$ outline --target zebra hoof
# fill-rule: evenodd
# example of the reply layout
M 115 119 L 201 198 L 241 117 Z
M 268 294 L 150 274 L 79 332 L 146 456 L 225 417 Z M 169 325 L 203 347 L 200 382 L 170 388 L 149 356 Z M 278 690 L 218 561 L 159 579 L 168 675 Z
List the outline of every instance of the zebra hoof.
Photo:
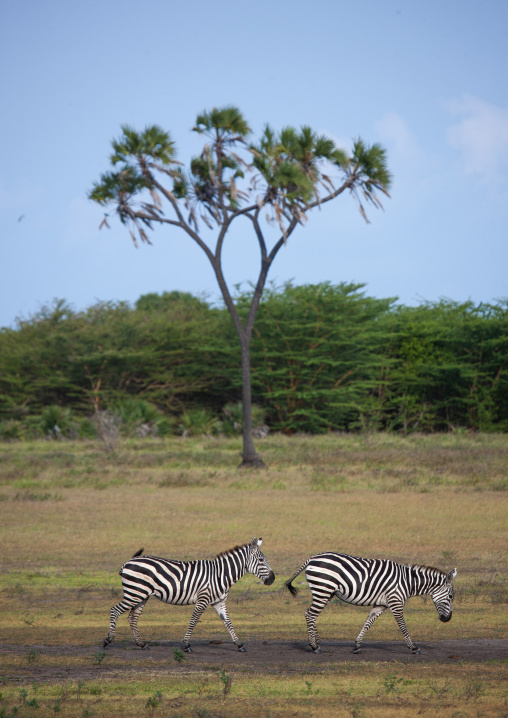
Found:
M 320 654 L 322 653 L 322 649 L 319 647 L 314 648 L 314 647 L 311 646 L 312 650 L 314 654 Z
M 239 652 L 246 652 L 246 650 L 243 644 L 241 644 L 237 646 Z
M 193 652 L 190 646 L 191 645 L 186 645 L 188 646 L 184 646 L 184 652 L 191 653 Z
M 422 653 L 420 649 L 416 647 L 412 650 L 413 655 L 421 655 Z
M 103 648 L 107 648 L 110 645 L 111 641 L 106 638 L 105 638 L 103 642 Z
M 355 647 L 353 651 L 353 654 L 361 654 L 362 652 L 361 648 L 359 647 Z

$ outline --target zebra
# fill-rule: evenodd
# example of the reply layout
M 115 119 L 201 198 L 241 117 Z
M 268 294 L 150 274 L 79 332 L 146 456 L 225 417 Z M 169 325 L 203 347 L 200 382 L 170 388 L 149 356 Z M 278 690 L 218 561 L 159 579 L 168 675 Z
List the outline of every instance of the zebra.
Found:
M 245 651 L 234 630 L 225 605 L 230 588 L 248 571 L 263 581 L 265 585 L 272 585 L 275 576 L 260 548 L 263 539 L 253 538 L 251 542 L 220 553 L 212 560 L 181 561 L 150 556 L 142 556 L 144 549 L 140 549 L 133 557 L 122 566 L 119 573 L 122 579 L 123 600 L 111 608 L 109 632 L 103 643 L 104 649 L 114 640 L 117 617 L 129 609 L 129 623 L 137 645 L 143 649 L 150 648 L 141 638 L 137 626 L 139 617 L 148 599 L 153 595 L 165 603 L 183 605 L 195 604 L 189 626 L 183 640 L 185 652 L 192 652 L 190 645 L 191 633 L 206 608 L 212 605 L 224 623 L 239 651 Z
M 305 612 L 310 646 L 315 653 L 321 653 L 316 625 L 316 620 L 322 610 L 334 595 L 348 604 L 373 607 L 355 642 L 353 653 L 361 653 L 361 644 L 367 631 L 378 617 L 388 608 L 393 615 L 405 639 L 407 645 L 414 654 L 422 652 L 411 640 L 403 615 L 403 610 L 406 600 L 413 596 L 430 594 L 442 622 L 447 622 L 452 618 L 453 596 L 453 580 L 458 572 L 456 568 L 447 573 L 429 566 L 413 564 L 409 565 L 400 564 L 390 560 L 362 558 L 331 552 L 311 556 L 285 585 L 294 597 L 299 590 L 291 584 L 305 568 L 305 576 L 312 593 L 312 604 Z

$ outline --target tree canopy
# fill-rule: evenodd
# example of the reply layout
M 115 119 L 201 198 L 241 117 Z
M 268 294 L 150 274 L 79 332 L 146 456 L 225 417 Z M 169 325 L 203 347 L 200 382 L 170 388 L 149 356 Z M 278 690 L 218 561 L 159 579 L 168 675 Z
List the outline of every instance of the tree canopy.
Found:
M 288 286 L 269 286 L 263 294 L 252 342 L 253 386 L 257 403 L 270 430 L 291 433 L 306 432 L 391 430 L 405 433 L 467 430 L 508 431 L 508 303 L 489 304 L 459 303 L 448 300 L 408 307 L 387 299 L 370 298 L 360 284 Z M 37 435 L 44 412 L 54 406 L 71 411 L 81 422 L 102 411 L 126 412 L 147 414 L 147 402 L 168 420 L 164 429 L 218 430 L 225 417 L 224 408 L 241 400 L 242 379 L 241 354 L 227 311 L 187 294 L 144 294 L 133 307 L 121 302 L 99 303 L 79 313 L 59 299 L 11 329 L 0 330 L 0 437 Z M 249 310 L 251 295 L 241 291 L 234 300 L 242 319 Z M 242 422 L 235 412 L 235 432 Z
M 88 197 L 104 206 L 113 205 L 121 222 L 127 225 L 133 241 L 151 242 L 148 232 L 158 225 L 176 227 L 185 232 L 205 253 L 214 271 L 221 293 L 238 335 L 242 354 L 243 465 L 263 464 L 255 450 L 252 438 L 251 408 L 252 404 L 250 345 L 255 318 L 270 267 L 281 248 L 298 225 L 304 224 L 311 210 L 333 200 L 348 190 L 356 202 L 363 217 L 368 221 L 365 206 L 381 207 L 380 195 L 387 195 L 391 180 L 384 148 L 376 143 L 369 145 L 359 138 L 354 143 L 350 153 L 338 147 L 330 137 L 316 133 L 308 125 L 297 129 L 288 125 L 277 132 L 267 124 L 258 140 L 252 138 L 251 128 L 237 107 L 228 106 L 200 112 L 192 129 L 205 139 L 201 153 L 184 166 L 176 157 L 175 144 L 169 132 L 153 124 L 140 132 L 125 124 L 120 139 L 113 141 L 110 159 L 113 169 L 103 174 L 93 186 Z M 260 267 L 249 310 L 242 319 L 239 314 L 223 271 L 222 255 L 226 234 L 237 219 L 249 220 L 260 251 Z M 276 238 L 270 244 L 267 231 L 271 225 L 277 229 Z M 213 241 L 209 241 L 204 226 L 215 234 Z M 108 214 L 102 223 L 108 225 Z

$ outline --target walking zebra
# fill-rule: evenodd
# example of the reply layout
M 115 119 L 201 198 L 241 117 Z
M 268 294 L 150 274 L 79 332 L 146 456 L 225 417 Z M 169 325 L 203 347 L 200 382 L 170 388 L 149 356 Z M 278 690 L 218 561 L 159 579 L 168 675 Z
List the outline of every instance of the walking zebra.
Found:
M 316 627 L 316 619 L 329 600 L 334 596 L 347 603 L 363 606 L 373 606 L 355 642 L 354 653 L 361 653 L 361 645 L 366 632 L 378 617 L 389 607 L 412 653 L 422 653 L 411 639 L 403 615 L 403 608 L 408 598 L 420 595 L 431 595 L 441 621 L 446 622 L 452 618 L 453 582 L 458 570 L 454 569 L 447 574 L 436 568 L 418 565 L 403 565 L 390 560 L 360 558 L 332 552 L 327 552 L 310 557 L 285 585 L 294 597 L 299 591 L 291 584 L 304 569 L 307 581 L 312 593 L 312 604 L 305 612 L 310 646 L 315 653 L 320 653 L 319 636 Z
M 139 617 L 150 596 L 154 595 L 162 601 L 169 604 L 188 605 L 195 604 L 189 626 L 183 640 L 185 651 L 192 652 L 189 644 L 192 631 L 206 608 L 212 605 L 224 623 L 239 651 L 244 651 L 243 645 L 236 635 L 226 609 L 226 600 L 230 589 L 247 571 L 264 581 L 264 585 L 272 585 L 275 576 L 260 548 L 263 539 L 253 538 L 252 542 L 233 548 L 218 555 L 212 560 L 181 561 L 141 555 L 144 549 L 140 549 L 133 557 L 122 566 L 119 573 L 122 578 L 123 598 L 121 602 L 111 608 L 109 633 L 104 642 L 104 648 L 114 640 L 117 617 L 129 609 L 129 623 L 137 645 L 144 649 L 150 647 L 141 639 L 137 626 Z

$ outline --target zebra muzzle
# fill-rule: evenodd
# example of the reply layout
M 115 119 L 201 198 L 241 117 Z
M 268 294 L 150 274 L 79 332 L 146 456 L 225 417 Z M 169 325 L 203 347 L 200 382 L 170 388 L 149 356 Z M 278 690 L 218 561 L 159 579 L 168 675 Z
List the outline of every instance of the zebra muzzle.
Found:
M 274 582 L 275 578 L 275 573 L 274 575 L 273 570 L 269 575 L 264 581 L 265 586 L 266 585 L 270 585 Z
M 447 622 L 451 620 L 452 616 L 452 612 L 448 613 L 450 614 L 440 614 L 439 617 L 440 621 L 445 622 Z

